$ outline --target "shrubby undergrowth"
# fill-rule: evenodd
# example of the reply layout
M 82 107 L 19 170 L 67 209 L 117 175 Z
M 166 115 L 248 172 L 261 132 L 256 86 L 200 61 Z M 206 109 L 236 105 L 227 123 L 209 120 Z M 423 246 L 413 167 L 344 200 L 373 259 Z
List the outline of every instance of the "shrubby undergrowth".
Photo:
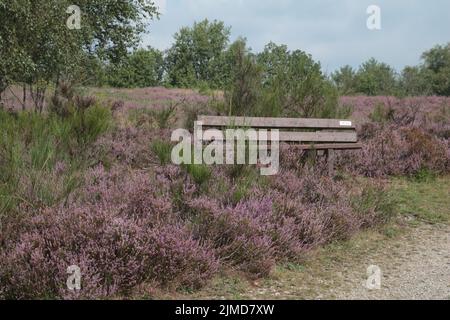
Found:
M 287 171 L 269 181 L 267 185 L 255 186 L 250 195 L 234 205 L 212 194 L 202 194 L 199 187 L 190 176 L 179 167 L 157 167 L 153 173 L 138 171 L 131 173 L 123 168 L 113 167 L 109 171 L 99 166 L 85 172 L 85 184 L 68 203 L 44 208 L 35 212 L 31 209 L 28 215 L 11 218 L 1 238 L 0 280 L 2 296 L 9 298 L 78 298 L 82 297 L 99 298 L 115 297 L 131 293 L 145 286 L 179 288 L 199 288 L 221 268 L 234 267 L 251 277 L 267 276 L 277 261 L 289 261 L 301 259 L 311 249 L 328 242 L 347 238 L 362 228 L 371 226 L 381 221 L 380 217 L 390 214 L 382 203 L 386 201 L 381 195 L 382 189 L 377 190 L 378 198 L 366 199 L 359 194 L 357 202 L 372 201 L 369 205 L 355 205 L 348 196 L 352 184 L 337 182 L 306 169 L 302 172 Z M 65 287 L 66 267 L 77 264 L 83 273 L 83 290 L 72 296 Z M 231 189 L 231 180 L 225 177 L 226 183 Z M 354 190 L 355 198 L 359 191 Z
M 86 121 L 84 130 L 74 129 L 78 124 L 73 115 L 67 116 L 0 113 L 2 128 L 0 162 L 2 166 L 1 177 L 0 298 L 109 298 L 134 297 L 161 289 L 178 290 L 197 289 L 207 284 L 209 279 L 225 270 L 235 270 L 250 278 L 266 277 L 278 263 L 303 261 L 314 248 L 331 242 L 348 239 L 360 230 L 386 223 L 395 213 L 387 184 L 375 177 L 391 175 L 422 175 L 428 171 L 436 174 L 449 172 L 449 155 L 446 113 L 438 113 L 425 117 L 419 112 L 413 116 L 406 108 L 377 109 L 359 130 L 365 148 L 359 153 L 342 153 L 339 159 L 340 174 L 334 178 L 324 175 L 326 164 L 322 158 L 283 144 L 281 152 L 281 172 L 275 177 L 263 177 L 258 174 L 258 168 L 249 166 L 173 166 L 168 163 L 170 129 L 159 126 L 156 113 L 133 114 L 128 109 L 114 112 L 116 128 L 105 132 L 109 112 L 105 108 L 89 107 L 86 112 L 99 115 L 94 117 L 99 123 Z M 78 265 L 82 273 L 82 291 L 75 293 L 66 290 L 67 266 Z M 80 138 L 80 133 L 94 138 Z M 102 130 L 89 129 L 91 125 Z
M 372 112 L 367 115 L 368 120 L 364 120 L 364 111 L 360 105 L 355 106 L 359 113 L 361 124 L 358 129 L 358 133 L 363 145 L 363 150 L 359 152 L 341 152 L 340 163 L 342 167 L 354 173 L 359 173 L 369 177 L 392 176 L 416 176 L 427 172 L 437 174 L 444 174 L 450 171 L 450 104 L 447 98 L 416 98 L 398 99 L 390 97 L 380 97 L 371 100 L 366 108 L 370 110 L 370 102 L 375 102 Z M 358 104 L 358 100 L 350 99 L 347 103 L 352 102 Z

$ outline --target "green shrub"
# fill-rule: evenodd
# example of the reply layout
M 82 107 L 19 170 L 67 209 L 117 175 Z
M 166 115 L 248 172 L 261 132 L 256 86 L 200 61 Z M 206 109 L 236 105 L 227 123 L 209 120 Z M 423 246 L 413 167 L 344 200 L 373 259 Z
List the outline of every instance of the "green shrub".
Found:
M 163 71 L 163 54 L 159 50 L 151 48 L 146 49 L 139 49 L 129 54 L 119 63 L 108 66 L 107 71 L 108 74 L 107 79 L 108 85 L 115 87 L 131 88 L 138 87 L 142 88 L 147 87 L 151 87 L 160 85 L 162 81 Z
M 153 141 L 151 145 L 151 149 L 159 159 L 161 165 L 165 165 L 170 163 L 171 159 L 172 144 L 169 143 L 161 140 L 155 140 L 157 141 Z
M 380 183 L 372 182 L 367 181 L 363 183 L 359 194 L 352 199 L 353 209 L 362 217 L 362 221 L 366 221 L 371 223 L 375 222 L 380 224 L 384 224 L 393 218 L 395 214 L 395 206 L 391 192 L 387 188 L 387 187 Z
M 110 110 L 106 108 L 98 106 L 94 106 L 84 111 L 79 111 L 74 114 L 72 118 L 68 118 L 72 123 L 72 128 L 73 132 L 77 137 L 79 143 L 84 144 L 89 144 L 95 141 L 97 137 L 101 134 L 105 132 L 111 127 L 112 123 L 112 116 Z
M 258 61 L 263 69 L 263 102 L 257 104 L 264 107 L 259 113 L 262 116 L 280 116 L 278 115 L 297 117 L 335 117 L 338 101 L 338 94 L 337 90 L 324 75 L 321 70 L 320 63 L 314 61 L 310 55 L 300 50 L 293 51 L 289 51 L 287 46 L 270 43 L 265 47 L 263 52 L 258 55 Z
M 394 110 L 388 107 L 387 107 L 382 103 L 378 103 L 375 107 L 373 111 L 369 116 L 369 119 L 374 122 L 383 124 L 388 122 L 393 119 L 392 118 Z
M 185 166 L 187 171 L 191 176 L 197 185 L 203 186 L 211 177 L 211 170 L 208 166 L 204 165 L 190 164 Z
M 17 114 L 10 113 L 0 110 L 0 215 L 16 212 L 20 203 L 29 207 L 38 208 L 44 205 L 51 205 L 65 199 L 79 185 L 78 172 L 85 165 L 84 156 L 86 147 L 91 143 L 110 126 L 111 115 L 108 109 L 97 106 L 62 117 L 55 114 L 44 115 L 33 112 L 21 112 Z
M 252 116 L 257 112 L 258 104 L 260 100 L 262 84 L 262 67 L 257 63 L 256 58 L 247 47 L 245 39 L 239 39 L 231 45 L 226 54 L 229 62 L 231 77 L 224 93 L 225 101 L 225 107 L 229 107 L 227 114 L 237 116 Z
M 434 181 L 437 177 L 437 173 L 432 170 L 428 168 L 424 167 L 423 167 L 419 170 L 413 176 L 413 180 L 415 180 L 417 182 L 430 182 Z
M 160 129 L 165 129 L 169 127 L 170 123 L 176 112 L 177 105 L 174 104 L 169 107 L 161 110 L 154 110 L 151 112 L 157 124 Z

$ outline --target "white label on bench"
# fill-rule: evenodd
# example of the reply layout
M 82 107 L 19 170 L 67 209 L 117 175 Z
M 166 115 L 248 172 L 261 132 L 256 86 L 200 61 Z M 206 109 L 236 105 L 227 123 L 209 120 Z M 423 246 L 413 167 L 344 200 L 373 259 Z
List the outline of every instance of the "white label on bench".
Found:
M 340 121 L 340 126 L 352 126 L 352 122 L 350 121 Z

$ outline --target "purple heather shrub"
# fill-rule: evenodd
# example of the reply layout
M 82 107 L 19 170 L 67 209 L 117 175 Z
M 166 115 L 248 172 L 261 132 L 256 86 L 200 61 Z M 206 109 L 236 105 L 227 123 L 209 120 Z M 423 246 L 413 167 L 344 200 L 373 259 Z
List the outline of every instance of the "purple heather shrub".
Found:
M 326 203 L 339 197 L 346 189 L 343 185 L 338 182 L 334 182 L 330 177 L 322 174 L 317 168 L 306 166 L 299 171 L 289 170 L 282 170 L 279 175 L 274 176 L 271 181 L 271 186 L 276 190 L 288 195 L 297 197 L 303 203 Z
M 158 228 L 154 228 L 150 234 L 151 243 L 149 252 L 149 256 L 151 263 L 150 275 L 153 280 L 164 286 L 171 286 L 175 288 L 189 288 L 198 289 L 204 285 L 206 281 L 212 277 L 218 270 L 219 263 L 211 249 L 206 245 L 201 245 L 199 241 L 194 239 L 192 234 L 185 226 L 177 224 L 171 225 L 166 224 Z
M 105 156 L 109 163 L 111 162 L 133 167 L 134 168 L 147 168 L 151 165 L 159 162 L 158 158 L 151 150 L 151 143 L 157 139 L 166 141 L 170 141 L 170 131 L 166 129 L 160 130 L 151 130 L 147 128 L 139 127 L 140 128 L 130 127 L 125 127 L 127 128 L 118 129 L 98 139 L 90 152 L 92 158 L 97 159 L 99 154 Z
M 168 165 L 166 166 L 160 166 L 155 168 L 155 179 L 161 186 L 170 195 L 174 209 L 180 217 L 184 217 L 186 213 L 187 204 L 191 199 L 195 197 L 199 190 L 197 185 L 192 181 L 191 177 L 178 166 L 174 165 Z
M 254 188 L 251 196 L 240 201 L 236 206 L 226 205 L 216 199 L 204 196 L 191 200 L 188 204 L 192 213 L 191 218 L 193 231 L 197 238 L 211 245 L 220 259 L 255 277 L 267 275 L 276 261 L 295 260 L 300 259 L 311 249 L 337 239 L 346 239 L 362 228 L 376 223 L 377 212 L 372 216 L 356 211 L 349 196 L 351 187 L 340 182 L 336 182 L 329 178 L 314 174 L 313 169 L 303 169 L 302 173 L 295 171 L 282 171 L 279 176 L 272 177 L 270 183 L 272 188 L 268 190 Z
M 400 98 L 385 96 L 372 97 L 366 96 L 345 96 L 340 98 L 339 104 L 342 106 L 351 106 L 354 111 L 352 117 L 362 123 L 368 121 L 369 116 L 377 106 L 382 106 L 398 110 L 417 110 L 417 116 L 421 117 L 421 115 L 432 114 L 438 113 L 441 108 L 450 106 L 450 98 L 446 97 L 431 96 L 423 97 L 414 97 Z
M 216 201 L 210 198 L 203 197 L 191 200 L 190 205 L 191 210 L 195 211 L 195 219 L 196 223 L 193 226 L 193 231 L 197 238 L 209 243 L 214 249 L 217 255 L 221 261 L 236 267 L 254 277 L 264 276 L 269 274 L 275 262 L 273 243 L 270 234 L 271 225 L 270 220 L 272 212 L 272 203 L 270 199 L 257 199 L 244 201 L 240 203 L 235 207 L 224 207 Z
M 286 170 L 289 169 L 298 170 L 303 167 L 304 159 L 307 153 L 306 151 L 300 150 L 294 146 L 287 144 L 280 144 L 280 167 Z
M 423 169 L 427 169 L 437 173 L 444 173 L 450 171 L 450 161 L 449 146 L 447 142 L 436 137 L 420 128 L 412 127 L 397 127 L 393 125 L 389 126 L 369 125 L 363 127 L 368 129 L 363 135 L 363 148 L 361 151 L 340 153 L 338 157 L 339 161 L 339 165 L 353 172 L 365 175 L 369 177 L 376 177 L 390 175 L 412 175 L 416 174 Z
M 198 288 L 217 271 L 218 264 L 213 252 L 207 245 L 201 244 L 185 226 L 175 221 L 170 200 L 164 190 L 159 188 L 148 174 L 137 172 L 126 176 L 115 167 L 109 173 L 101 167 L 97 167 L 87 172 L 86 184 L 81 197 L 65 206 L 48 208 L 33 216 L 19 221 L 18 235 L 2 238 L 2 246 L 0 250 L 0 291 L 3 298 L 47 298 L 51 297 L 74 298 L 108 298 L 130 293 L 144 283 L 148 282 L 158 286 L 165 286 Z M 73 295 L 65 286 L 67 277 L 66 270 L 71 265 L 79 266 L 82 273 L 82 291 Z
M 289 246 L 283 252 L 290 258 L 323 244 L 335 240 L 348 238 L 362 228 L 370 227 L 380 222 L 385 214 L 383 207 L 377 205 L 385 199 L 381 196 L 382 190 L 374 189 L 373 195 L 377 195 L 371 202 L 372 209 L 355 206 L 353 199 L 360 197 L 360 193 L 352 186 L 351 182 L 341 181 L 336 181 L 326 176 L 322 176 L 313 170 L 305 167 L 302 171 L 282 170 L 278 176 L 271 177 L 271 195 L 277 216 L 275 220 L 279 223 L 286 221 L 291 230 L 287 237 Z

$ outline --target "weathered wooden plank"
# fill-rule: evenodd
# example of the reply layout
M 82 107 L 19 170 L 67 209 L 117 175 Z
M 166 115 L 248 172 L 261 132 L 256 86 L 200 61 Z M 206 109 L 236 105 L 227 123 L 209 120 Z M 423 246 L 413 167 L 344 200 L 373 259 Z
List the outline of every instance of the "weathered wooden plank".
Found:
M 322 143 L 326 142 L 353 143 L 357 142 L 357 132 L 321 132 L 323 131 L 315 132 L 293 132 L 279 131 L 279 142 L 305 142 Z M 203 135 L 203 140 L 206 141 L 219 140 L 216 131 L 210 131 L 212 132 L 205 131 Z M 246 136 L 246 139 L 252 141 L 258 139 L 258 135 L 254 134 L 253 136 Z M 267 136 L 267 140 L 271 140 L 271 132 L 268 132 Z M 223 134 L 223 138 L 226 138 L 226 134 Z
M 199 116 L 197 120 L 202 122 L 205 127 L 242 127 L 265 128 L 293 128 L 306 128 L 329 129 L 355 129 L 355 126 L 353 122 L 348 120 L 326 119 L 314 119 L 292 118 L 272 118 L 250 117 L 233 117 L 211 116 Z
M 346 143 L 357 142 L 357 136 L 356 132 L 279 132 L 279 141 L 286 142 L 335 142 Z

